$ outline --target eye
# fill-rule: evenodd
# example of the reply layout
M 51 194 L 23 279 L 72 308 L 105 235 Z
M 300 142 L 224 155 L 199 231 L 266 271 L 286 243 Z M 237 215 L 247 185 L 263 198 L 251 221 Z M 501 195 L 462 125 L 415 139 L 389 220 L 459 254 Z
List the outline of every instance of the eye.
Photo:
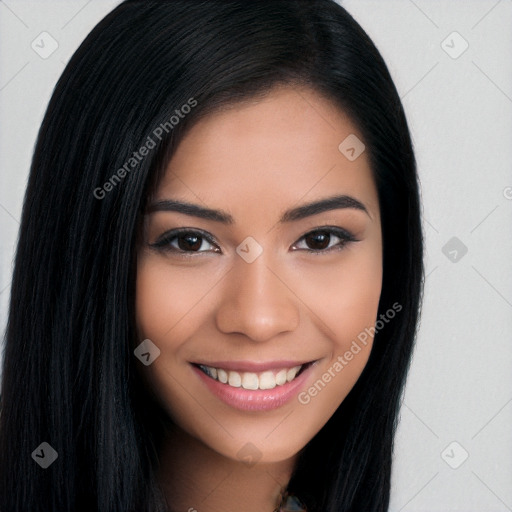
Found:
M 155 242 L 149 245 L 155 248 L 179 255 L 188 256 L 196 253 L 209 252 L 220 253 L 221 251 L 211 235 L 198 230 L 192 230 L 188 228 L 180 228 L 165 233 Z M 292 250 L 301 250 L 317 254 L 329 252 L 333 250 L 341 250 L 347 243 L 358 241 L 352 234 L 345 230 L 337 227 L 323 227 L 307 233 L 292 246 Z
M 215 243 L 211 236 L 203 232 L 186 228 L 179 229 L 170 231 L 161 236 L 157 241 L 151 244 L 152 247 L 163 250 L 167 252 L 184 253 L 216 252 L 220 252 L 219 248 Z
M 314 253 L 325 253 L 334 250 L 340 250 L 348 244 L 348 243 L 358 241 L 352 234 L 345 230 L 337 227 L 322 227 L 306 234 L 297 242 L 292 246 L 292 249 L 297 250 L 303 250 Z M 302 244 L 307 246 L 305 247 L 298 247 Z

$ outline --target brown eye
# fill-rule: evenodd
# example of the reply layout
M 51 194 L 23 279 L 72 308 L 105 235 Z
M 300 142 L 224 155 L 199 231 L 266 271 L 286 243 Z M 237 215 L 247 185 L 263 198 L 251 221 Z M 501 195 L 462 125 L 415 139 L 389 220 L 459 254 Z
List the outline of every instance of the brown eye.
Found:
M 358 241 L 351 233 L 343 229 L 336 227 L 327 227 L 323 229 L 318 229 L 310 232 L 305 235 L 297 242 L 292 247 L 293 250 L 302 250 L 313 253 L 327 253 L 333 250 L 341 249 L 349 243 Z
M 329 245 L 331 237 L 328 232 L 317 231 L 309 234 L 304 237 L 308 248 L 315 250 L 321 250 L 326 249 Z
M 164 234 L 155 242 L 151 245 L 156 248 L 167 252 L 182 253 L 220 252 L 220 250 L 215 243 L 212 238 L 201 232 L 181 229 L 183 230 L 175 230 Z
M 202 237 L 198 236 L 194 234 L 183 234 L 176 237 L 178 248 L 185 251 L 196 251 L 200 249 L 203 242 Z

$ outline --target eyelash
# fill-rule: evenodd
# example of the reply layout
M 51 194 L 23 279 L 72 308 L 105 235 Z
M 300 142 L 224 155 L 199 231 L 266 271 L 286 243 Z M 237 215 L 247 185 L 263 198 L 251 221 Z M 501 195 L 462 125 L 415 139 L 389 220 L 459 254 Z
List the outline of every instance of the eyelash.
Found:
M 218 246 L 213 237 L 207 233 L 201 230 L 186 228 L 179 228 L 168 232 L 163 235 L 155 242 L 149 245 L 152 247 L 167 253 L 174 253 L 178 256 L 188 258 L 204 252 L 212 252 L 211 250 L 201 251 L 186 251 L 170 246 L 171 242 L 175 240 L 180 234 L 187 234 L 194 235 L 206 241 L 212 245 Z M 346 230 L 338 227 L 328 226 L 323 226 L 307 232 L 292 245 L 297 245 L 301 240 L 305 239 L 308 235 L 312 235 L 318 233 L 326 233 L 332 236 L 333 235 L 341 239 L 337 244 L 326 249 L 317 250 L 311 249 L 294 249 L 300 251 L 305 251 L 312 254 L 318 255 L 341 250 L 349 243 L 359 241 L 356 237 Z

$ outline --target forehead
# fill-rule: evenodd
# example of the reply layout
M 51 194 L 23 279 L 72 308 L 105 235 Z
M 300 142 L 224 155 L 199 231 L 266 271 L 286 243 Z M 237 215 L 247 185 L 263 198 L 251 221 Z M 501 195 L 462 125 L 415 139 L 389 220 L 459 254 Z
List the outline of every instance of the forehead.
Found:
M 156 200 L 168 197 L 199 201 L 233 211 L 246 210 L 252 205 L 281 212 L 280 205 L 287 205 L 336 193 L 352 194 L 362 199 L 374 214 L 378 208 L 377 196 L 367 151 L 351 162 L 338 147 L 348 137 L 362 138 L 361 133 L 348 117 L 332 103 L 310 89 L 287 86 L 275 89 L 262 99 L 248 100 L 207 116 L 195 124 L 181 141 L 168 165 L 167 170 L 157 190 Z

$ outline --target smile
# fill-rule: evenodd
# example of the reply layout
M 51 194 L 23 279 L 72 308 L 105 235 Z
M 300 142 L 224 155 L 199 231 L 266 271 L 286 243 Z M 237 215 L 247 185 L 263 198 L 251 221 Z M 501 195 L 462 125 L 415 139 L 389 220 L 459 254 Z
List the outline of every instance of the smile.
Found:
M 230 370 L 203 365 L 198 365 L 199 369 L 213 379 L 235 388 L 243 388 L 249 390 L 266 390 L 273 389 L 277 386 L 283 386 L 288 382 L 292 382 L 306 365 L 298 365 L 291 368 L 284 368 L 276 370 L 269 370 L 258 373 L 252 372 L 242 372 Z
M 192 363 L 191 367 L 210 392 L 223 402 L 233 408 L 246 411 L 263 411 L 279 408 L 292 400 L 305 385 L 318 360 L 304 363 L 298 362 L 252 363 L 221 362 L 217 363 Z

